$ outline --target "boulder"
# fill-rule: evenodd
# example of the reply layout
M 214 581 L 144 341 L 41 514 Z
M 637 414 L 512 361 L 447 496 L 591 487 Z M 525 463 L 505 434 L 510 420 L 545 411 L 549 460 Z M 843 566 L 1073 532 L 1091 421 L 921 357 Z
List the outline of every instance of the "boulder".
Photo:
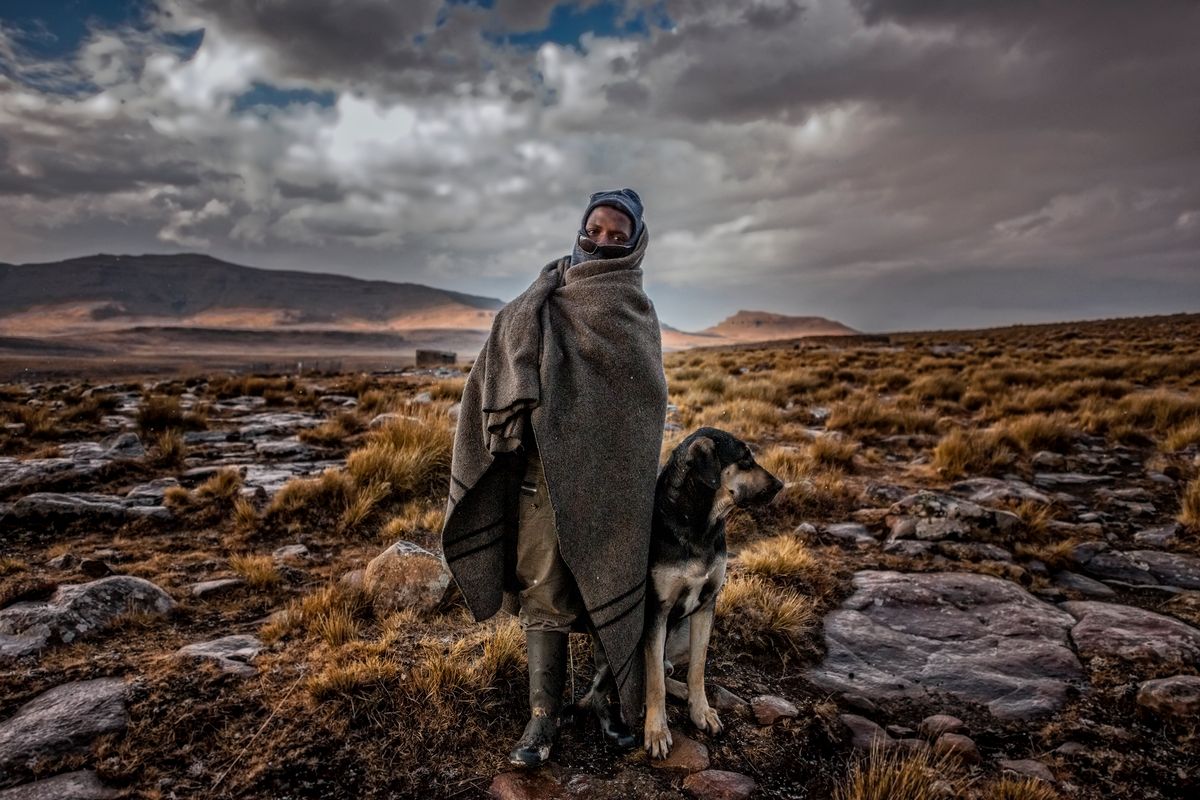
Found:
M 1200 676 L 1190 675 L 1178 675 L 1171 677 L 1146 681 L 1140 684 L 1136 698 L 1138 705 L 1165 719 L 1173 721 L 1194 723 L 1200 716 Z
M 368 564 L 363 575 L 363 585 L 373 596 L 377 610 L 383 613 L 411 608 L 421 611 L 431 610 L 443 601 L 451 582 L 451 575 L 442 558 L 410 542 L 401 540 L 394 543 Z
M 970 573 L 904 573 L 885 571 L 862 571 L 853 576 L 854 593 L 824 619 L 825 661 L 808 671 L 809 679 L 823 690 L 861 694 L 874 700 L 900 698 L 935 700 L 944 695 L 987 706 L 994 716 L 1004 719 L 1025 719 L 1057 710 L 1065 699 L 1070 683 L 1082 677 L 1082 667 L 1069 645 L 1068 634 L 1075 621 L 1071 615 L 1036 598 L 1017 585 L 995 577 Z
M 48 600 L 18 602 L 0 610 L 0 662 L 6 654 L 11 657 L 33 653 L 52 643 L 68 643 L 91 636 L 104 629 L 125 613 L 165 614 L 175 607 L 175 601 L 158 586 L 141 578 L 120 575 L 108 577 L 82 584 L 60 586 Z
M 93 739 L 103 734 L 124 731 L 127 725 L 125 705 L 125 684 L 121 678 L 101 678 L 62 684 L 44 692 L 20 707 L 14 716 L 0 724 L 0 781 L 12 770 L 25 768 L 38 759 L 60 756 L 85 749 Z
M 1077 620 L 1071 630 L 1071 636 L 1080 655 L 1087 658 L 1100 657 L 1113 658 L 1130 662 L 1172 663 L 1178 662 L 1192 666 L 1200 665 L 1200 631 L 1176 619 L 1131 606 L 1094 601 L 1072 601 L 1059 604 L 1061 608 Z
M 19 498 L 12 506 L 9 513 L 14 519 L 31 522 L 47 519 L 58 520 L 72 520 L 84 518 L 105 519 L 120 521 L 139 518 L 170 519 L 172 514 L 166 507 L 159 505 L 146 505 L 138 498 L 130 498 L 98 493 L 76 493 L 36 492 Z
M 239 577 L 229 577 L 208 580 L 192 584 L 189 591 L 193 597 L 206 600 L 215 598 L 229 593 L 244 586 L 246 581 Z

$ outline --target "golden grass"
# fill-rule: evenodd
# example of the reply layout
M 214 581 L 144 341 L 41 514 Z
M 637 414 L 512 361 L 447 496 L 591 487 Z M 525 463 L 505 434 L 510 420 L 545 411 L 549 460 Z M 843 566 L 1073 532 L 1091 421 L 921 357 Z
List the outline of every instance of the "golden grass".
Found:
M 1181 508 L 1177 518 L 1182 525 L 1193 531 L 1200 531 L 1200 478 L 1196 478 L 1187 483 L 1182 491 L 1181 500 Z
M 229 557 L 229 567 L 242 578 L 250 588 L 257 590 L 269 590 L 277 588 L 282 582 L 282 577 L 279 573 L 270 555 L 260 554 L 234 554 Z
M 347 460 L 346 469 L 359 486 L 387 483 L 391 488 L 391 494 L 399 499 L 406 499 L 415 495 L 435 494 L 444 491 L 448 481 L 454 434 L 447 418 L 428 414 L 415 419 L 397 418 L 370 432 L 366 445 L 351 453 Z
M 443 505 L 434 505 L 425 500 L 413 500 L 401 507 L 396 514 L 391 517 L 383 527 L 380 534 L 380 544 L 389 545 L 398 540 L 426 539 L 429 534 L 440 534 L 445 514 Z
M 801 480 L 786 483 L 769 507 L 770 512 L 783 516 L 786 522 L 792 523 L 804 520 L 848 513 L 856 506 L 860 497 L 860 490 L 839 472 L 814 472 Z
M 1163 445 L 1166 450 L 1176 452 L 1194 445 L 1200 445 L 1200 420 L 1191 420 L 1170 429 L 1164 438 Z
M 9 556 L 0 556 L 0 576 L 4 576 L 26 571 L 28 570 L 28 566 L 23 560 Z
M 779 587 L 757 575 L 735 574 L 728 577 L 718 597 L 715 614 L 718 619 L 727 621 L 731 630 L 735 630 L 746 644 L 766 649 L 786 645 L 796 649 L 803 637 L 815 628 L 820 619 L 815 601 L 792 589 Z
M 931 464 L 944 477 L 952 479 L 973 474 L 986 474 L 1009 466 L 1015 458 L 1015 454 L 994 431 L 956 428 L 943 436 L 933 450 Z
M 1026 453 L 1042 450 L 1067 451 L 1077 435 L 1067 416 L 1061 413 L 1047 414 L 1032 414 L 1001 422 L 998 429 L 999 435 L 1003 441 Z
M 240 471 L 235 467 L 223 467 L 198 486 L 193 493 L 196 500 L 222 502 L 231 504 L 239 495 L 242 485 L 242 477 Z
M 681 415 L 684 419 L 684 428 L 694 428 L 704 426 L 712 426 L 729 432 L 739 437 L 755 440 L 774 430 L 780 421 L 780 411 L 778 407 L 765 401 L 752 399 L 724 401 L 704 408 L 697 413 L 685 413 L 681 405 Z
M 143 399 L 136 414 L 136 418 L 140 431 L 145 434 L 161 431 L 171 428 L 182 428 L 184 424 L 184 416 L 178 397 L 165 395 L 151 395 Z
M 344 445 L 347 439 L 363 431 L 366 427 L 366 423 L 356 413 L 348 411 L 341 411 L 330 419 L 318 426 L 301 430 L 298 435 L 299 440 L 307 443 L 330 447 Z
M 152 441 L 149 455 L 149 459 L 153 465 L 163 467 L 180 467 L 184 465 L 187 453 L 187 449 L 182 432 L 177 428 L 169 428 L 149 434 Z
M 246 532 L 254 530 L 258 525 L 260 518 L 256 507 L 253 501 L 247 497 L 239 497 L 234 501 L 233 510 L 233 519 L 235 528 L 240 531 Z
M 1009 777 L 1003 777 L 984 786 L 979 796 L 980 800 L 1060 800 L 1061 796 L 1053 787 L 1044 781 L 1031 778 L 1021 779 Z
M 747 573 L 769 577 L 807 577 L 824 568 L 821 564 L 796 536 L 785 534 L 749 543 L 738 552 L 737 559 Z
M 275 614 L 260 630 L 261 639 L 269 644 L 294 638 L 320 640 L 331 646 L 338 646 L 358 638 L 361 623 L 371 619 L 372 599 L 369 593 L 360 587 L 332 581 L 310 593 L 289 602 L 287 606 Z
M 859 437 L 865 434 L 884 435 L 930 433 L 936 430 L 937 417 L 933 414 L 904 402 L 883 402 L 872 396 L 860 395 L 847 401 L 836 404 L 831 410 L 826 426 L 833 430 L 840 430 Z
M 845 777 L 834 789 L 833 800 L 943 800 L 948 796 L 958 797 L 962 788 L 960 779 L 954 774 L 952 766 L 947 760 L 934 757 L 928 750 L 909 751 L 899 748 L 884 748 L 877 746 L 871 749 L 867 755 L 852 762 Z

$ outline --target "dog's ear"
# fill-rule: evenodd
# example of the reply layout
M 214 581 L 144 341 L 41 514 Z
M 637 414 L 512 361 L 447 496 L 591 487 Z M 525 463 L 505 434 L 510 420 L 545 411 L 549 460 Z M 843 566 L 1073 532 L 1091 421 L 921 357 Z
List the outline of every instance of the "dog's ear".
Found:
M 690 442 L 687 455 L 687 474 L 708 488 L 715 490 L 719 486 L 721 469 L 716 453 L 715 444 L 711 438 L 701 436 Z

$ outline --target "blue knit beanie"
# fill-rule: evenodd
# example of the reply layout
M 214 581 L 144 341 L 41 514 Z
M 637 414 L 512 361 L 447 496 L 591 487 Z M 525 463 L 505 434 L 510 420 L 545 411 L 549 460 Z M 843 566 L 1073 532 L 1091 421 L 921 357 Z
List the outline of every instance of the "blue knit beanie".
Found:
M 643 226 L 643 205 L 639 196 L 631 187 L 615 190 L 608 190 L 597 192 L 591 195 L 589 203 L 582 217 L 581 228 L 585 227 L 588 218 L 593 209 L 598 206 L 605 205 L 614 207 L 626 214 L 633 223 L 633 230 L 630 242 L 636 243 L 641 233 Z

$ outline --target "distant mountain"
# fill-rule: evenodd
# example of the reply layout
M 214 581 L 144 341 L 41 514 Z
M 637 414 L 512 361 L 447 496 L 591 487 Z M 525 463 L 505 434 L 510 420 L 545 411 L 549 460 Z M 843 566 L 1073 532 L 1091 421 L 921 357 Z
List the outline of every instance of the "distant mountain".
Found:
M 741 310 L 716 325 L 706 329 L 701 333 L 739 341 L 759 341 L 814 336 L 856 335 L 860 332 L 841 323 L 821 317 L 803 316 L 791 316 L 767 312 Z
M 14 335 L 55 335 L 92 330 L 109 330 L 139 325 L 172 325 L 248 329 L 331 329 L 388 331 L 422 329 L 489 330 L 493 313 L 503 305 L 503 301 L 416 284 L 360 279 L 336 274 L 245 267 L 200 254 L 130 256 L 96 255 L 50 263 L 16 265 L 0 264 L 0 333 Z
M 449 349 L 469 358 L 476 353 L 486 337 L 501 300 L 408 283 L 361 279 L 328 273 L 261 269 L 234 264 L 201 254 L 128 256 L 102 254 L 49 263 L 15 265 L 0 263 L 0 353 L 35 355 L 127 355 L 142 358 L 162 354 L 316 354 L 327 358 L 341 353 L 410 354 L 417 348 Z M 841 335 L 857 333 L 844 325 L 819 317 L 793 317 L 756 311 L 740 311 L 718 324 L 697 333 L 662 325 L 664 350 L 816 335 Z

